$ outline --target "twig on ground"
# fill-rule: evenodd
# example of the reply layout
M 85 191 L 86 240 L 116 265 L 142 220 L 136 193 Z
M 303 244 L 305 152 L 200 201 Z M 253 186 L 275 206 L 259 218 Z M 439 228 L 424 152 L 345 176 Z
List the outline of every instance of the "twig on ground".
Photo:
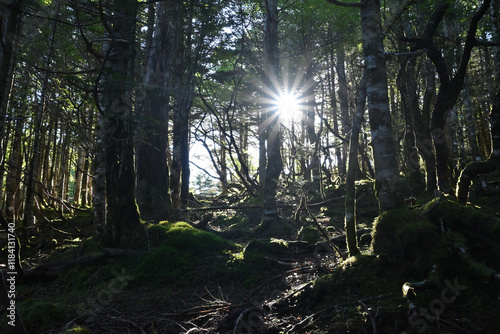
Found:
M 359 300 L 342 303 L 337 304 L 329 306 L 318 311 L 308 316 L 298 323 L 293 326 L 292 327 L 287 333 L 291 333 L 304 327 L 310 324 L 306 324 L 306 323 L 315 317 L 323 313 L 338 307 L 340 307 L 358 304 L 358 303 L 362 303 L 376 299 L 386 298 L 384 297 L 392 296 L 392 294 L 383 294 L 375 296 L 364 298 Z

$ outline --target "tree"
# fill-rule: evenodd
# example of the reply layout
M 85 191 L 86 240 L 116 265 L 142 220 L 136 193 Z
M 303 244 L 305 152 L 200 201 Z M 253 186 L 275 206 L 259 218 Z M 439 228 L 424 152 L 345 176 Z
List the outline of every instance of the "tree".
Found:
M 462 89 L 471 55 L 472 50 L 476 43 L 476 33 L 479 22 L 486 13 L 492 0 L 485 0 L 473 16 L 470 21 L 460 59 L 457 69 L 453 72 L 448 66 L 442 50 L 440 50 L 434 41 L 434 37 L 439 24 L 442 20 L 450 4 L 445 2 L 439 3 L 432 14 L 427 25 L 418 38 L 407 39 L 413 43 L 412 51 L 427 49 L 426 53 L 435 66 L 439 79 L 440 86 L 435 102 L 432 108 L 431 119 L 430 123 L 433 142 L 436 154 L 436 164 L 437 178 L 439 189 L 445 193 L 450 193 L 452 189 L 450 183 L 449 144 L 445 132 L 445 128 L 447 117 L 454 106 Z
M 360 87 L 358 101 L 355 114 L 353 118 L 350 141 L 349 142 L 348 160 L 346 178 L 345 212 L 345 220 L 346 242 L 349 256 L 353 256 L 359 253 L 359 249 L 357 245 L 356 222 L 356 196 L 355 187 L 356 173 L 358 169 L 358 151 L 359 137 L 361 130 L 361 122 L 362 124 L 366 103 L 366 96 L 365 77 L 363 77 Z
M 282 170 L 282 159 L 280 149 L 280 124 L 278 110 L 275 100 L 279 93 L 279 60 L 278 37 L 278 11 L 277 0 L 266 0 L 265 32 L 264 39 L 264 50 L 265 54 L 264 67 L 264 76 L 263 81 L 265 101 L 263 108 L 265 112 L 265 120 L 264 120 L 266 135 L 267 150 L 265 176 L 263 187 L 263 206 L 262 223 L 264 227 L 278 218 L 278 213 L 276 203 L 276 195 L 278 180 Z
M 345 3 L 333 0 L 326 1 L 340 5 L 360 8 L 363 46 L 366 75 L 366 87 L 368 103 L 368 109 L 371 131 L 373 156 L 375 167 L 375 184 L 380 212 L 403 205 L 403 197 L 400 192 L 399 179 L 399 174 L 393 135 L 387 85 L 387 74 L 383 40 L 384 39 L 380 9 L 380 1 L 363 0 L 358 3 Z
M 463 204 L 467 203 L 468 196 L 471 183 L 474 177 L 478 176 L 478 175 L 490 173 L 496 170 L 500 165 L 500 90 L 499 90 L 493 102 L 490 117 L 492 140 L 493 142 L 491 155 L 487 161 L 474 161 L 468 164 L 461 172 L 456 189 L 456 195 L 459 202 Z
M 104 149 L 106 196 L 106 221 L 104 241 L 106 245 L 115 247 L 126 246 L 126 241 L 130 236 L 130 232 L 140 226 L 140 218 L 135 199 L 135 177 L 133 143 L 134 124 L 133 115 L 132 92 L 134 85 L 133 74 L 137 4 L 135 0 L 116 0 L 114 4 L 112 17 L 110 22 L 106 22 L 109 26 L 110 32 L 108 48 L 106 52 L 103 87 L 104 91 L 102 98 L 103 107 L 101 116 L 104 124 L 100 129 L 103 140 Z
M 137 199 L 141 214 L 143 219 L 158 219 L 167 217 L 171 200 L 169 190 L 169 172 L 167 162 L 168 138 L 168 122 L 171 85 L 174 63 L 176 33 L 175 25 L 177 18 L 176 2 L 169 1 L 159 3 L 156 13 L 157 17 L 153 39 L 149 51 L 144 82 L 144 99 L 138 117 L 139 121 L 137 132 L 138 143 L 136 152 L 137 176 Z

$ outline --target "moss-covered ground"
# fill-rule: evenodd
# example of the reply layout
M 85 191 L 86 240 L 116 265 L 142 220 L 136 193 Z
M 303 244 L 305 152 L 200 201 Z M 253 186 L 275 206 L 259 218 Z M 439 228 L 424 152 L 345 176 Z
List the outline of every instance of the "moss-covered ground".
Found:
M 388 211 L 378 216 L 372 181 L 362 181 L 358 183 L 358 228 L 370 229 L 371 233 L 360 240 L 361 255 L 342 259 L 327 247 L 310 214 L 304 211 L 297 214 L 293 196 L 283 197 L 279 221 L 264 230 L 260 228 L 253 202 L 231 199 L 231 205 L 247 206 L 243 209 L 214 211 L 209 224 L 202 229 L 195 228 L 205 213 L 191 214 L 185 221 L 146 223 L 133 235 L 130 252 L 115 253 L 102 248 L 92 232 L 92 217 L 89 210 L 62 217 L 49 210 L 45 211 L 46 223 L 42 224 L 39 236 L 22 248 L 23 266 L 34 275 L 17 285 L 16 306 L 29 333 L 337 333 L 496 333 L 500 327 L 500 293 L 498 252 L 493 248 L 500 232 L 496 194 L 471 197 L 476 203 L 464 207 L 446 198 L 435 199 L 425 194 L 417 199 L 417 206 Z M 310 196 L 311 213 L 332 239 L 343 232 L 343 188 L 336 186 L 325 190 L 325 198 Z M 410 319 L 408 301 L 402 296 L 402 286 L 406 281 L 412 285 L 416 294 L 416 311 Z M 204 199 L 203 206 L 221 206 L 223 199 Z M 4 316 L 0 322 L 0 332 L 10 329 Z M 467 229 L 475 224 L 482 228 Z M 41 276 L 40 268 L 48 268 Z M 339 245 L 345 256 L 345 246 Z

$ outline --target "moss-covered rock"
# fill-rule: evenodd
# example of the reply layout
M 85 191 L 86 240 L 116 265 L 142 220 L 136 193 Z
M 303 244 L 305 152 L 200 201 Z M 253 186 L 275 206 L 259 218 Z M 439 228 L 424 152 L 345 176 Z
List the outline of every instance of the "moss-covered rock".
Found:
M 373 252 L 394 265 L 398 265 L 416 278 L 420 279 L 425 277 L 436 263 L 440 262 L 449 255 L 442 237 L 438 227 L 416 211 L 408 209 L 397 209 L 387 211 L 381 214 L 375 221 L 372 234 L 372 246 Z
M 305 241 L 309 243 L 314 243 L 318 242 L 321 238 L 316 228 L 310 227 L 305 227 L 301 228 L 298 234 L 298 240 L 303 241 Z
M 285 255 L 288 251 L 288 246 L 286 242 L 282 240 L 278 239 L 270 239 L 266 240 L 253 240 L 248 243 L 244 250 L 244 257 L 255 256 L 255 255 L 262 256 L 273 256 L 273 257 Z

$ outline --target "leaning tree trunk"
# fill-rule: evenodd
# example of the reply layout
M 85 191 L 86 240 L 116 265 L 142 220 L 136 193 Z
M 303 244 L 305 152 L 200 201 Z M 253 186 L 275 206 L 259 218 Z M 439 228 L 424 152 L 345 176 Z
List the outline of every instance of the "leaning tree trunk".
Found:
M 375 184 L 380 212 L 403 205 L 403 199 L 399 189 L 398 166 L 392 128 L 387 86 L 387 74 L 383 40 L 384 36 L 381 23 L 380 0 L 363 0 L 361 8 L 362 31 L 366 76 L 366 87 L 368 102 L 368 108 L 372 139 L 372 147 L 375 166 Z
M 135 0 L 115 0 L 114 5 L 115 15 L 113 16 L 111 41 L 107 55 L 106 64 L 106 74 L 103 88 L 105 105 L 103 112 L 106 120 L 105 126 L 100 129 L 104 132 L 104 146 L 106 185 L 106 197 L 107 205 L 105 234 L 104 243 L 108 246 L 115 247 L 126 246 L 127 240 L 130 236 L 130 232 L 140 226 L 140 218 L 135 199 L 135 179 L 133 141 L 133 122 L 132 105 L 133 71 L 137 4 Z
M 267 154 L 267 165 L 265 171 L 265 175 L 263 191 L 263 202 L 262 225 L 265 228 L 270 223 L 278 218 L 278 212 L 276 204 L 276 195 L 278 180 L 282 170 L 282 161 L 280 149 L 280 125 L 278 109 L 273 101 L 273 93 L 278 96 L 277 92 L 279 88 L 279 65 L 278 60 L 279 56 L 278 45 L 278 16 L 277 0 L 266 0 L 266 7 L 267 10 L 265 24 L 265 72 L 264 85 L 271 93 L 266 96 L 268 104 L 265 109 L 267 113 L 267 120 L 268 124 L 266 128 Z
M 494 100 L 491 111 L 490 117 L 492 141 L 493 145 L 492 152 L 488 160 L 480 162 L 476 161 L 469 163 L 462 171 L 458 182 L 456 194 L 459 202 L 463 204 L 467 202 L 470 187 L 472 179 L 478 175 L 492 172 L 500 166 L 500 90 L 499 90 Z
M 358 101 L 355 115 L 354 116 L 351 129 L 351 134 L 349 146 L 347 171 L 346 178 L 345 213 L 345 226 L 347 248 L 350 256 L 353 256 L 360 253 L 357 243 L 356 224 L 356 197 L 355 186 L 356 174 L 359 169 L 358 162 L 358 151 L 359 137 L 365 108 L 366 96 L 366 92 L 365 77 L 363 77 L 360 85 Z

